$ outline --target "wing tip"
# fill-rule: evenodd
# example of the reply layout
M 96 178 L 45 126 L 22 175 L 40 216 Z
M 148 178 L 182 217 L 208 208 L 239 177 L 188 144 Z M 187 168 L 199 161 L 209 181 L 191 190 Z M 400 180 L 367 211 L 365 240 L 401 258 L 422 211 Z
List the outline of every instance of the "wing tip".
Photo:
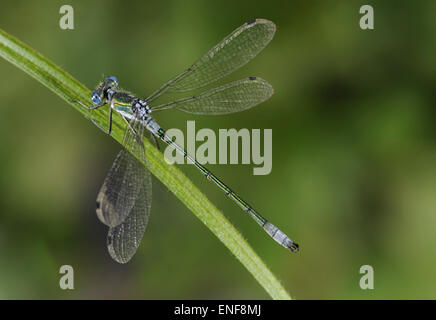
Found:
M 249 76 L 247 79 L 250 81 L 255 81 L 259 83 L 261 83 L 270 89 L 271 94 L 268 96 L 271 97 L 273 95 L 274 91 L 274 89 L 271 84 L 267 81 L 259 77 L 255 76 Z
M 245 23 L 248 25 L 250 25 L 255 23 L 258 19 L 255 18 L 255 19 L 250 20 Z
M 273 31 L 274 34 L 276 30 L 276 26 L 275 23 L 267 19 L 261 18 L 255 18 L 246 22 L 247 27 L 248 26 L 250 25 L 265 24 L 269 25 Z
M 133 252 L 128 253 L 123 250 L 122 246 L 118 245 L 114 243 L 114 239 L 117 235 L 114 233 L 121 230 L 114 228 L 110 228 L 108 232 L 107 239 L 107 246 L 108 252 L 111 258 L 115 261 L 120 264 L 125 264 L 130 261 L 133 256 L 136 252 L 137 248 L 133 250 Z

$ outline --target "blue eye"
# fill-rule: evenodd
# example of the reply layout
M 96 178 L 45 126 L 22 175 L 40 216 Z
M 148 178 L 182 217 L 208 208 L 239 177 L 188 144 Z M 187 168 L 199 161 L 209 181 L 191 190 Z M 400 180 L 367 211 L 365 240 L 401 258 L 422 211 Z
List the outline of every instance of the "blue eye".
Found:
M 106 78 L 113 81 L 115 86 L 116 86 L 118 85 L 118 81 L 116 77 L 112 76 L 110 76 Z
M 91 99 L 94 105 L 97 105 L 101 103 L 101 99 L 99 95 L 95 92 L 91 95 Z

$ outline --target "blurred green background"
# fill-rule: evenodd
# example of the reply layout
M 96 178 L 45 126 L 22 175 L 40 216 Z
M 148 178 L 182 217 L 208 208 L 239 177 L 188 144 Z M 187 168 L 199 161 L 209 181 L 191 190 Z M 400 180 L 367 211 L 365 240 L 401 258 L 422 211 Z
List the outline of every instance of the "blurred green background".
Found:
M 337 299 L 436 298 L 436 151 L 435 104 L 436 62 L 435 57 L 436 5 L 435 1 L 217 1 L 1 1 L 0 27 L 39 51 L 91 88 L 105 75 L 116 75 L 123 87 L 143 97 L 185 68 L 238 26 L 258 16 L 277 23 L 276 37 L 257 58 L 235 74 L 232 79 L 256 75 L 268 80 L 275 87 L 275 95 L 262 105 L 240 114 L 210 117 L 195 116 L 176 111 L 155 114 L 163 128 L 186 128 L 186 120 L 196 120 L 196 128 L 273 128 L 273 169 L 269 176 L 252 176 L 252 165 L 214 165 L 209 167 L 254 207 L 301 244 L 301 253 L 293 256 L 276 244 L 219 191 L 192 168 L 179 166 L 205 193 L 239 230 L 295 298 Z M 0 298 L 33 298 L 258 299 L 267 299 L 268 295 L 234 257 L 190 211 L 155 178 L 151 221 L 138 252 L 128 265 L 118 265 L 110 259 L 105 246 L 106 229 L 95 216 L 95 197 L 120 147 L 72 108 L 32 78 L 4 60 L 0 60 L 1 85 L 0 90 Z M 59 9 L 62 4 L 72 4 L 75 11 L 75 31 L 64 31 L 59 28 Z M 359 28 L 359 7 L 371 3 L 375 12 L 375 31 L 364 31 Z M 75 290 L 59 290 L 59 267 L 65 264 L 73 265 L 75 272 Z M 359 268 L 367 263 L 375 269 L 375 290 L 361 290 Z

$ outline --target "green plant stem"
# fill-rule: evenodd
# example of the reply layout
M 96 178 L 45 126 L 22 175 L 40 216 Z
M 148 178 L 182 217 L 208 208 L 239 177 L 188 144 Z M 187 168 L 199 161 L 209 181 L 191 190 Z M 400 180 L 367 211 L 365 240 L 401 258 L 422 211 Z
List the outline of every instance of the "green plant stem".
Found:
M 178 169 L 164 160 L 163 154 L 154 147 L 148 140 L 144 139 L 148 162 L 147 167 L 165 186 L 191 210 L 236 257 L 254 277 L 273 299 L 290 299 L 289 295 L 280 283 L 241 235 L 224 216 L 190 180 Z M 102 125 L 107 124 L 107 109 L 103 108 L 91 112 L 78 104 L 73 102 L 74 100 L 89 101 L 91 92 L 85 86 L 55 64 L 27 45 L 0 29 L 0 56 L 32 76 L 54 92 L 88 118 L 93 120 Z M 121 144 L 125 125 L 120 117 L 114 117 L 112 137 Z

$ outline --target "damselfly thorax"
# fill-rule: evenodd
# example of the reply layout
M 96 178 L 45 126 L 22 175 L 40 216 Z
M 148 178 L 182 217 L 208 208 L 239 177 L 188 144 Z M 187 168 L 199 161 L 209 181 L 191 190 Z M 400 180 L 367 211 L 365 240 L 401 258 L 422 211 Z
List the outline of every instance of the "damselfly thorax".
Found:
M 132 119 L 146 121 L 151 117 L 147 116 L 151 113 L 151 108 L 147 104 L 145 100 L 136 97 L 128 93 L 112 90 L 114 89 L 108 89 L 107 97 L 110 102 L 110 107 L 119 113 L 126 118 L 131 120 Z

